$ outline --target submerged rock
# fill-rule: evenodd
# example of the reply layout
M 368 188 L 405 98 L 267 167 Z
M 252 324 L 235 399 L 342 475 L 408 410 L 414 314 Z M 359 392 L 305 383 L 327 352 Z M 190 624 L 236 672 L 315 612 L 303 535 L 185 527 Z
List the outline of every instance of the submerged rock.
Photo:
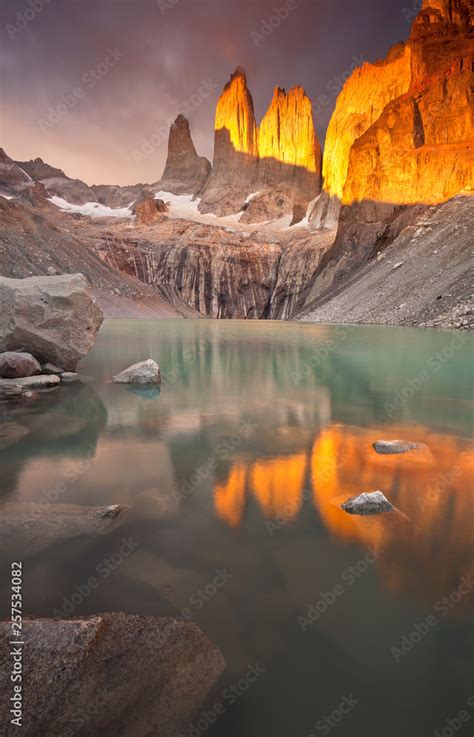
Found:
M 25 503 L 8 503 L 3 505 L 0 520 L 0 551 L 12 554 L 35 554 L 58 542 L 86 536 L 102 535 L 121 522 L 128 507 L 114 504 L 112 513 L 111 507 L 85 507 L 67 504 L 50 503 L 46 492 L 37 502 Z
M 30 433 L 28 428 L 13 422 L 0 422 L 0 451 L 13 445 Z
M 171 619 L 110 613 L 68 620 L 39 619 L 23 621 L 23 691 L 31 697 L 24 700 L 21 733 L 24 737 L 48 736 L 131 737 L 150 735 L 173 737 L 184 733 L 225 668 L 225 662 L 219 650 L 196 625 Z M 18 727 L 11 724 L 10 701 L 12 686 L 8 669 L 3 668 L 0 677 L 0 713 L 6 737 L 17 734 Z M 0 622 L 0 647 L 5 663 L 10 656 L 11 622 Z
M 16 279 L 0 277 L 0 351 L 15 351 L 27 349 L 41 362 L 57 363 L 66 370 L 74 371 L 77 364 L 91 349 L 103 319 L 102 311 L 95 299 L 84 277 L 80 274 L 65 274 L 59 276 Z
M 373 443 L 373 447 L 378 454 L 401 454 L 416 450 L 427 450 L 427 446 L 421 443 L 401 440 L 380 440 Z
M 375 491 L 373 492 L 366 492 L 354 497 L 348 499 L 340 506 L 343 510 L 352 515 L 371 515 L 394 511 L 393 505 L 389 502 L 381 491 Z
M 161 383 L 161 378 L 160 369 L 157 363 L 151 359 L 148 359 L 144 361 L 133 365 L 113 377 L 113 382 L 116 383 L 130 384 L 149 385 L 156 385 Z
M 12 378 L 29 377 L 41 373 L 41 367 L 37 360 L 30 353 L 12 352 L 5 352 L 0 354 L 0 377 L 5 378 Z

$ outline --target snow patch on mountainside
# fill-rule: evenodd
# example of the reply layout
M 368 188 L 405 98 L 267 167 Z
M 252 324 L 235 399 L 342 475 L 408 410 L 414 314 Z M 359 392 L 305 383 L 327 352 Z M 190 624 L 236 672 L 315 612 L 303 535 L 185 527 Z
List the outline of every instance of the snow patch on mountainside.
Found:
M 124 219 L 125 218 L 132 218 L 133 214 L 131 208 L 132 203 L 128 207 L 122 208 L 112 208 L 101 204 L 97 202 L 88 202 L 82 205 L 73 204 L 58 196 L 52 196 L 47 199 L 64 212 L 86 216 L 93 218 L 102 218 L 111 217 Z

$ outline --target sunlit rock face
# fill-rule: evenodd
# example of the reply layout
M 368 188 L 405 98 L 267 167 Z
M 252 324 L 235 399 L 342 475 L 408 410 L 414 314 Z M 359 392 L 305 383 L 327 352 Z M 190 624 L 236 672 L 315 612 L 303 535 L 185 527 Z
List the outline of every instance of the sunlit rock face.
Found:
M 246 196 L 251 192 L 256 180 L 258 160 L 258 130 L 254 112 L 253 99 L 248 89 L 245 71 L 239 66 L 225 87 L 217 103 L 215 125 L 214 159 L 212 172 L 208 182 L 201 194 L 200 211 L 204 213 L 209 212 L 222 216 L 237 212 L 245 203 Z
M 251 200 L 242 219 L 247 222 L 255 222 L 278 218 L 282 209 L 284 214 L 291 213 L 293 222 L 297 222 L 304 217 L 308 203 L 319 194 L 321 187 L 321 147 L 314 126 L 311 101 L 301 87 L 295 87 L 287 93 L 284 89 L 277 87 L 270 105 L 260 125 L 258 138 L 259 162 L 256 189 L 260 194 Z M 273 208 L 268 205 L 267 190 L 282 189 L 283 196 L 276 199 Z M 265 207 L 261 208 L 264 197 Z
M 177 195 L 184 194 L 195 194 L 203 187 L 210 173 L 211 167 L 210 162 L 204 157 L 198 156 L 192 139 L 188 120 L 182 115 L 178 115 L 170 129 L 167 160 L 162 178 L 157 184 L 157 189 L 170 192 Z
M 339 211 L 333 200 L 349 205 L 356 201 L 368 200 L 396 205 L 437 204 L 470 187 L 474 176 L 474 138 L 472 100 L 472 70 L 474 47 L 472 24 L 472 3 L 468 0 L 425 0 L 423 8 L 415 22 L 408 42 L 394 47 L 384 61 L 364 65 L 353 73 L 339 97 L 328 130 L 323 166 L 324 194 L 312 217 L 314 226 L 334 226 Z

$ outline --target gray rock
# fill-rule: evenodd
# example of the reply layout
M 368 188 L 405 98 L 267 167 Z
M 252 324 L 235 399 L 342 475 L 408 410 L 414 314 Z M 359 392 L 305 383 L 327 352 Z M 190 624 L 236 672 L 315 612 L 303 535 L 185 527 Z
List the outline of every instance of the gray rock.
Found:
M 65 737 L 144 737 L 150 735 L 172 737 L 189 732 L 189 721 L 194 718 L 225 668 L 225 662 L 219 650 L 195 624 L 170 619 L 129 615 L 118 612 L 65 620 L 39 619 L 23 621 L 23 693 L 31 696 L 24 699 L 22 729 L 11 724 L 10 701 L 12 690 L 9 668 L 3 668 L 0 677 L 0 711 L 5 737 L 21 733 L 22 737 Z M 4 621 L 0 623 L 0 650 L 5 663 L 10 659 L 11 623 Z
M 51 363 L 46 363 L 41 366 L 41 373 L 49 375 L 51 374 L 55 375 L 59 375 L 59 376 L 64 373 L 64 369 L 61 368 Z
M 148 359 L 144 361 L 133 365 L 113 377 L 113 382 L 116 383 L 132 384 L 147 385 L 155 385 L 161 383 L 160 369 L 157 363 L 151 359 Z
M 65 370 L 74 371 L 78 363 L 91 349 L 103 319 L 102 311 L 95 299 L 84 277 L 80 274 L 14 279 L 0 277 L 0 351 L 15 351 L 27 348 L 42 363 L 50 362 L 62 366 Z
M 46 496 L 40 495 L 37 502 L 27 503 L 7 503 L 2 506 L 2 513 L 0 517 L 0 551 L 21 555 L 33 555 L 61 541 L 67 541 L 86 536 L 90 537 L 105 534 L 120 524 L 124 518 L 127 507 L 123 505 L 114 505 L 114 513 L 108 512 L 111 507 L 89 507 L 49 502 Z
M 41 373 L 41 367 L 37 360 L 30 353 L 12 352 L 0 353 L 0 377 L 5 378 L 12 378 L 29 377 Z
M 14 386 L 22 388 L 23 390 L 30 389 L 44 389 L 58 386 L 61 382 L 61 379 L 55 375 L 39 375 L 14 379 L 0 379 L 0 393 L 2 389 Z
M 427 446 L 423 444 L 410 441 L 398 440 L 380 440 L 373 443 L 373 447 L 378 454 L 401 454 L 416 450 L 427 449 Z
M 373 515 L 393 511 L 394 507 L 386 498 L 381 491 L 376 491 L 372 492 L 366 492 L 354 497 L 350 498 L 340 506 L 343 510 L 352 515 Z
M 74 372 L 63 372 L 60 377 L 62 382 L 70 383 L 75 382 L 79 380 L 79 374 Z

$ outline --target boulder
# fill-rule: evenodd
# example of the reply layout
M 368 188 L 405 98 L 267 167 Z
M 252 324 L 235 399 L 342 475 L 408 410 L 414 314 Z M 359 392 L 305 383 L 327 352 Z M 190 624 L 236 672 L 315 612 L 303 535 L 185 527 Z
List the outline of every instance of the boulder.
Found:
M 66 370 L 74 371 L 78 363 L 91 349 L 103 319 L 103 314 L 82 274 L 65 274 L 51 277 L 44 276 L 21 279 L 0 278 L 0 351 L 15 351 L 28 349 L 40 362 L 56 363 Z
M 0 353 L 0 377 L 5 378 L 13 378 L 30 377 L 41 372 L 41 366 L 37 360 L 30 353 L 10 352 Z
M 147 385 L 155 385 L 161 383 L 160 369 L 157 363 L 151 359 L 147 359 L 147 360 L 133 365 L 113 377 L 113 383 Z
M 394 511 L 393 505 L 389 502 L 381 491 L 375 491 L 373 492 L 366 492 L 348 499 L 340 507 L 349 514 L 354 515 L 374 515 Z
M 2 513 L 0 517 L 0 552 L 21 556 L 34 555 L 62 541 L 69 541 L 85 537 L 89 539 L 112 531 L 121 524 L 128 508 L 124 505 L 116 505 L 105 507 L 91 507 L 49 502 L 47 495 L 43 494 L 37 502 L 5 503 L 2 507 Z M 34 427 L 26 429 L 34 431 Z
M 427 450 L 427 446 L 421 443 L 402 440 L 380 440 L 373 443 L 373 447 L 376 452 L 380 454 L 401 454 L 416 450 Z
M 153 194 L 146 192 L 134 203 L 132 211 L 138 224 L 149 225 L 163 220 L 168 210 L 167 206 L 163 200 L 154 198 Z
M 153 735 L 172 737 L 187 733 L 192 719 L 197 716 L 207 696 L 224 670 L 225 662 L 220 651 L 195 624 L 164 618 L 129 615 L 118 612 L 65 620 L 42 619 L 24 620 L 22 632 L 23 650 L 23 693 L 30 695 L 24 700 L 21 730 L 10 721 L 12 686 L 9 669 L 3 668 L 0 677 L 0 711 L 5 737 L 21 733 L 23 737 L 47 736 L 130 737 Z M 11 623 L 3 620 L 0 624 L 0 647 L 5 663 L 10 657 Z

